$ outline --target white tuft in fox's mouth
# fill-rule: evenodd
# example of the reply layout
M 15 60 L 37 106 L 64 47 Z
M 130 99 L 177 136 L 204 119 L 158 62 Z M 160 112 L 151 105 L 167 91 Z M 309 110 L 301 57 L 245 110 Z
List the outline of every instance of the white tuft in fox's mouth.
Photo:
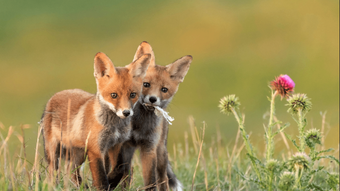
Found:
M 152 111 L 154 111 L 157 116 L 163 116 L 167 121 L 171 126 L 172 124 L 171 122 L 175 119 L 167 114 L 169 113 L 167 112 L 160 107 L 155 105 L 152 105 L 147 103 L 143 103 L 144 106 L 150 110 L 149 108 L 152 108 Z

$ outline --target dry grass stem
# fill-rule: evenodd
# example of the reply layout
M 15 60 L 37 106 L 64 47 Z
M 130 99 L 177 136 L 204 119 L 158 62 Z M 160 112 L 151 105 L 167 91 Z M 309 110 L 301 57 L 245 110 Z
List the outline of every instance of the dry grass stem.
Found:
M 29 173 L 26 167 L 27 167 L 27 160 L 26 151 L 25 138 L 24 129 L 23 131 L 24 127 L 23 125 L 19 126 L 21 127 L 22 137 L 22 143 L 24 155 L 24 165 L 23 163 L 24 167 L 23 165 L 24 171 L 25 171 L 28 178 L 28 185 L 30 189 L 32 189 L 30 183 L 31 182 Z
M 0 154 L 1 152 L 5 147 L 5 144 L 6 146 L 9 139 L 13 132 L 14 131 L 12 126 L 10 126 L 8 132 L 8 133 L 4 141 L 3 142 L 3 143 L 0 149 Z
M 174 159 L 173 158 L 174 164 L 174 166 L 177 171 L 177 164 L 176 151 L 176 146 L 174 143 L 173 145 Z
M 325 123 L 326 115 L 327 111 L 326 110 L 323 114 L 322 112 L 322 117 L 321 132 L 322 136 L 323 134 L 321 141 L 323 143 L 324 143 L 325 135 L 324 133 L 325 131 L 325 125 L 326 121 Z M 322 150 L 326 149 L 324 148 L 324 144 L 323 145 L 322 143 L 321 150 Z
M 218 183 L 218 189 L 216 190 L 220 191 L 221 190 L 220 187 L 219 172 L 219 167 L 218 158 L 215 158 L 216 170 L 216 177 L 217 175 L 216 180 Z
M 194 187 L 194 183 L 196 174 L 200 159 L 202 151 L 203 144 L 205 131 L 205 124 L 203 127 L 202 138 L 200 146 L 200 148 L 197 161 L 195 169 L 193 176 L 192 185 L 191 190 L 193 191 Z
M 71 151 L 68 147 L 66 147 L 66 151 L 65 162 L 66 163 L 64 169 L 65 172 L 67 176 L 68 177 L 64 178 L 64 184 L 67 189 L 69 182 L 69 178 L 71 174 L 71 169 L 72 163 L 71 156 L 69 156 Z M 67 121 L 66 128 L 65 132 L 68 133 L 69 126 L 70 122 L 70 115 L 71 103 L 71 99 L 68 99 L 67 117 Z M 71 145 L 68 137 L 67 135 L 67 140 L 64 141 L 67 142 L 68 145 Z M 70 159 L 68 163 L 66 161 L 69 157 Z M 62 145 L 59 146 L 62 148 Z M 61 157 L 59 160 L 61 161 Z
M 3 123 L 1 121 L 0 123 L 0 127 L 3 131 L 5 128 L 5 127 Z
M 230 183 L 231 181 L 231 171 L 232 161 L 234 157 L 235 152 L 238 144 L 238 142 L 240 135 L 240 130 L 239 127 L 237 133 L 234 146 L 232 152 L 231 156 L 229 158 L 228 173 L 228 177 L 229 177 L 228 179 Z
M 185 142 L 185 156 L 188 161 L 189 158 L 189 146 L 188 139 L 188 135 L 187 131 L 184 132 Z
M 287 147 L 288 153 L 288 157 L 291 157 L 292 153 L 291 154 L 291 150 L 286 137 L 285 136 L 283 132 L 280 132 L 280 134 L 286 147 Z M 274 117 L 274 121 L 276 122 L 279 120 L 275 117 L 277 116 L 272 116 Z M 277 128 L 280 129 L 280 125 L 278 124 L 277 123 Z
M 218 152 L 221 147 L 221 143 L 222 141 L 220 129 L 219 125 L 218 124 L 216 128 L 217 138 L 217 147 L 218 145 L 217 149 L 218 148 L 217 150 Z
M 4 157 L 4 172 L 6 177 L 8 173 L 7 170 L 7 160 L 6 153 L 9 151 L 6 149 L 7 143 L 8 141 L 13 132 L 13 127 L 11 126 L 10 125 L 7 136 L 5 139 L 4 141 L 3 139 L 3 143 L 0 149 L 0 155 L 3 149 Z M 9 156 L 9 153 L 8 154 Z
M 57 184 L 61 183 L 59 182 L 60 180 L 61 174 L 60 170 L 61 172 L 61 162 L 62 148 L 63 142 L 62 123 L 60 123 L 60 135 L 61 133 L 60 143 L 59 160 L 58 157 L 56 156 L 55 155 L 54 160 L 57 160 L 58 159 L 58 168 L 59 166 L 57 173 L 57 182 L 56 180 Z M 56 170 L 55 168 L 54 170 Z
M 195 134 L 196 134 L 194 129 L 196 128 L 195 123 L 193 116 L 189 116 L 189 121 L 191 133 L 193 144 L 195 150 L 195 154 L 196 154 L 198 153 L 197 142 Z
M 34 165 L 31 172 L 34 173 L 35 171 L 35 190 L 38 190 L 39 180 L 39 165 L 37 165 L 38 159 L 38 154 L 39 144 L 40 136 L 42 131 L 42 127 L 40 127 L 38 133 L 36 145 L 35 156 Z M 32 180 L 33 182 L 33 179 Z

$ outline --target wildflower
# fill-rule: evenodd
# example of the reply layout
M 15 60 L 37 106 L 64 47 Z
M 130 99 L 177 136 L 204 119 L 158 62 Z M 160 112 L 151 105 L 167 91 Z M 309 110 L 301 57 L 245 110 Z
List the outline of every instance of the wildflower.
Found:
M 321 134 L 319 130 L 315 129 L 311 129 L 307 131 L 305 137 L 305 141 L 309 148 L 314 148 L 315 146 L 315 144 L 317 144 L 321 145 Z
M 309 169 L 309 166 L 310 160 L 309 156 L 304 153 L 300 152 L 298 152 L 289 159 L 288 164 L 288 168 L 290 169 L 294 169 L 295 171 L 303 169 L 305 170 Z
M 266 164 L 266 168 L 270 171 L 273 172 L 277 170 L 279 168 L 280 164 L 278 160 L 274 159 L 270 159 Z
M 294 185 L 295 181 L 295 178 L 293 173 L 287 171 L 283 173 L 280 177 L 279 186 L 278 184 L 279 189 L 287 191 L 287 190 L 291 190 Z
M 290 97 L 287 101 L 288 101 L 288 104 L 285 105 L 289 107 L 288 112 L 291 112 L 289 113 L 294 114 L 298 113 L 298 110 L 300 110 L 304 113 L 306 113 L 311 110 L 312 104 L 310 100 L 306 95 L 307 94 L 294 94 L 294 95 Z
M 232 112 L 233 107 L 235 109 L 237 109 L 239 107 L 240 103 L 238 100 L 239 98 L 237 97 L 233 94 L 228 96 L 223 97 L 220 101 L 219 107 L 221 112 L 225 114 L 233 113 Z
M 295 86 L 295 84 L 293 80 L 287 75 L 281 75 L 278 77 L 270 83 L 271 87 L 271 89 L 275 91 L 280 95 L 281 95 L 281 100 L 284 96 L 286 98 L 288 97 L 290 93 L 292 93 Z

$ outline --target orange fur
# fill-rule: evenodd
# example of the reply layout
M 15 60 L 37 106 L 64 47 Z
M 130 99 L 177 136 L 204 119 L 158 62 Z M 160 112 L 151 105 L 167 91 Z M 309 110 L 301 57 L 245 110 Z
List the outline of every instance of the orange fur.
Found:
M 51 97 L 46 106 L 42 119 L 42 124 L 44 132 L 44 137 L 45 155 L 48 162 L 51 178 L 54 172 L 58 167 L 58 158 L 61 156 L 71 161 L 76 167 L 82 164 L 85 160 L 84 155 L 87 154 L 89 158 L 93 181 L 94 186 L 100 189 L 108 189 L 108 183 L 104 166 L 104 156 L 117 145 L 121 144 L 129 137 L 131 128 L 130 121 L 132 113 L 127 114 L 126 111 L 133 112 L 133 108 L 141 92 L 142 82 L 150 60 L 150 55 L 146 54 L 136 61 L 122 68 L 114 67 L 110 59 L 103 53 L 99 53 L 95 56 L 94 63 L 94 73 L 97 84 L 97 94 L 91 94 L 80 89 L 66 90 L 57 93 Z M 78 170 L 72 179 L 81 181 Z M 85 154 L 86 141 L 88 138 L 88 143 Z M 112 93 L 117 95 L 115 98 Z M 70 107 L 67 105 L 70 101 Z
M 132 124 L 133 128 L 130 139 L 122 145 L 117 161 L 113 171 L 109 175 L 109 182 L 115 188 L 121 180 L 125 180 L 121 185 L 126 186 L 130 180 L 129 176 L 131 167 L 131 161 L 136 148 L 140 148 L 141 155 L 144 185 L 150 187 L 146 190 L 168 190 L 170 186 L 174 190 L 181 190 L 181 184 L 173 172 L 169 163 L 168 158 L 166 145 L 167 143 L 168 125 L 166 121 L 163 117 L 154 115 L 154 105 L 165 110 L 177 91 L 179 85 L 183 80 L 189 69 L 192 59 L 189 55 L 181 58 L 166 66 L 156 65 L 154 54 L 150 45 L 146 42 L 142 42 L 138 49 L 133 59 L 139 59 L 143 54 L 147 53 L 151 55 L 151 59 L 149 68 L 143 82 L 143 90 L 134 110 L 135 114 L 132 118 Z

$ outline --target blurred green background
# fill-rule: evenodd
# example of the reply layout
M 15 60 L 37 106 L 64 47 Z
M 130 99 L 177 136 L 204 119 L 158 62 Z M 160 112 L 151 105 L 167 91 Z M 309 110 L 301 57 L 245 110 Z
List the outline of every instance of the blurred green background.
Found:
M 188 116 L 193 115 L 199 128 L 204 120 L 207 124 L 206 142 L 209 143 L 216 135 L 216 128 L 220 129 L 223 143 L 232 145 L 238 129 L 234 117 L 221 114 L 217 106 L 221 97 L 231 94 L 235 94 L 240 97 L 241 109 L 246 115 L 246 129 L 252 132 L 251 142 L 256 145 L 263 147 L 263 124 L 267 124 L 268 119 L 263 117 L 269 110 L 269 102 L 266 97 L 270 95 L 269 82 L 281 74 L 288 74 L 296 83 L 295 93 L 305 93 L 312 99 L 313 109 L 308 115 L 308 127 L 322 128 L 320 112 L 327 111 L 326 122 L 327 137 L 325 147 L 338 148 L 339 138 L 339 0 L 282 0 L 274 1 L 264 0 L 250 1 L 226 0 L 213 0 L 211 1 L 91 1 L 0 1 L 0 120 L 6 128 L 0 131 L 4 137 L 10 125 L 14 125 L 16 134 L 20 134 L 20 124 L 30 124 L 31 128 L 25 130 L 26 141 L 29 158 L 33 157 L 39 121 L 45 104 L 54 93 L 66 89 L 79 88 L 95 94 L 96 87 L 93 71 L 93 57 L 99 51 L 106 53 L 117 66 L 123 66 L 130 63 L 139 44 L 143 41 L 148 41 L 154 49 L 157 64 L 165 65 L 184 55 L 192 55 L 194 59 L 190 69 L 176 96 L 169 107 L 170 115 L 176 118 L 169 132 L 169 150 L 173 144 L 184 143 L 184 131 L 189 131 Z M 297 133 L 296 126 L 285 106 L 287 101 L 276 98 L 277 116 L 281 121 L 292 123 L 287 129 L 288 133 Z M 10 148 L 15 151 L 22 145 L 13 135 L 10 140 Z M 280 141 L 277 149 L 285 149 Z

